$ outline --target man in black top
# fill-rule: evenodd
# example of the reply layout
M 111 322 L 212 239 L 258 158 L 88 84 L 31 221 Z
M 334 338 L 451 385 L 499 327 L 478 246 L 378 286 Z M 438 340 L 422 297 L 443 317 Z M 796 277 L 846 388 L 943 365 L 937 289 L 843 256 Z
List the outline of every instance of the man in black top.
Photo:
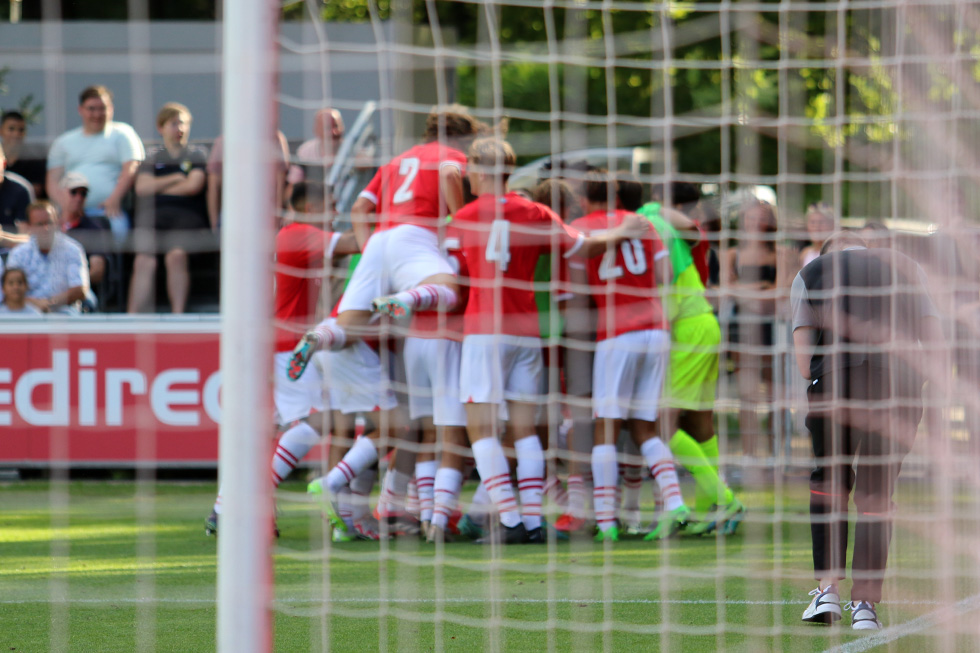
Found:
M 36 198 L 41 199 L 45 197 L 44 188 L 46 173 L 46 165 L 45 156 L 28 156 L 32 148 L 24 145 L 27 129 L 27 123 L 24 115 L 17 111 L 9 110 L 0 115 L 0 140 L 6 155 L 6 171 L 19 175 L 29 183 Z
M 4 149 L 0 145 L 0 225 L 4 230 L 14 232 L 23 231 L 26 224 L 27 218 L 25 213 L 27 206 L 33 202 L 35 198 L 31 186 L 25 179 L 14 173 L 6 171 L 6 161 Z
M 893 250 L 869 250 L 853 232 L 840 232 L 826 242 L 822 255 L 803 268 L 794 280 L 791 293 L 796 361 L 802 375 L 809 380 L 807 427 L 811 435 L 815 464 L 810 483 L 811 529 L 815 574 L 820 586 L 810 594 L 815 597 L 803 615 L 805 621 L 831 623 L 841 618 L 838 581 L 845 577 L 848 530 L 848 498 L 852 491 L 858 514 L 852 563 L 852 627 L 861 631 L 881 628 L 874 605 L 879 602 L 891 533 L 892 496 L 903 459 L 911 448 L 922 413 L 921 392 L 924 379 L 920 343 L 940 343 L 942 339 L 937 312 L 925 289 L 921 270 L 913 260 Z

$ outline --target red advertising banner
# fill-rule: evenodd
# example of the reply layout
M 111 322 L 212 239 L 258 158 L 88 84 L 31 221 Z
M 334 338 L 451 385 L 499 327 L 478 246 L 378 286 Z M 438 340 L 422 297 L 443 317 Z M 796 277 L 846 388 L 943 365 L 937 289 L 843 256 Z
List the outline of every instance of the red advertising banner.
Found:
M 61 460 L 73 464 L 138 464 L 142 462 L 169 465 L 214 465 L 218 457 L 218 427 L 220 420 L 219 336 L 216 319 L 198 326 L 180 324 L 178 328 L 134 323 L 85 324 L 81 332 L 68 332 L 72 324 L 63 323 L 45 333 L 10 333 L 10 323 L 0 333 L 0 466 L 38 466 Z

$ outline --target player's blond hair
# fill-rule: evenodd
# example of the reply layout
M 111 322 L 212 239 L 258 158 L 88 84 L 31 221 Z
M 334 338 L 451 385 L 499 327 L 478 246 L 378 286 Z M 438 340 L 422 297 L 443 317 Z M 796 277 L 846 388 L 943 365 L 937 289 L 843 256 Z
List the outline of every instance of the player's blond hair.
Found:
M 189 121 L 193 118 L 190 111 L 185 105 L 175 102 L 167 102 L 159 111 L 156 118 L 156 123 L 157 127 L 161 127 L 175 117 L 182 115 L 186 115 Z
M 502 136 L 507 132 L 508 122 L 506 118 L 501 119 L 496 126 L 492 126 L 471 115 L 468 108 L 458 103 L 448 105 L 433 107 L 426 119 L 424 139 L 427 143 L 439 140 L 449 141 L 464 150 L 471 139 L 493 135 Z
M 504 140 L 492 137 L 485 137 L 475 140 L 471 145 L 468 152 L 468 166 L 480 172 L 491 174 L 501 177 L 506 182 L 516 163 L 516 156 L 510 144 Z

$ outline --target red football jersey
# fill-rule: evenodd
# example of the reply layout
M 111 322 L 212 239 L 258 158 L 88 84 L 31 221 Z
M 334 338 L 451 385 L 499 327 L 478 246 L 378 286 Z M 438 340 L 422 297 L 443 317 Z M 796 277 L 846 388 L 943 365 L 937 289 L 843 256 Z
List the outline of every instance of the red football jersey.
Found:
M 462 151 L 434 142 L 415 146 L 380 168 L 368 185 L 359 195 L 374 202 L 379 219 L 378 231 L 400 224 L 412 224 L 434 230 L 438 228 L 438 219 L 443 217 L 447 211 L 444 200 L 440 209 L 439 171 L 444 166 L 455 166 L 462 174 L 465 170 L 466 156 Z
M 464 316 L 464 334 L 502 334 L 537 337 L 541 334 L 532 282 L 539 255 L 553 251 L 570 258 L 581 246 L 585 236 L 564 223 L 549 207 L 531 201 L 514 192 L 502 197 L 486 194 L 459 210 L 451 222 L 449 238 L 458 238 L 468 271 L 469 297 Z
M 314 325 L 313 321 L 323 279 L 324 261 L 331 258 L 340 234 L 324 231 L 308 224 L 290 223 L 278 232 L 275 243 L 275 287 L 274 300 L 275 332 L 275 350 L 279 352 L 292 350 L 302 335 Z
M 611 248 L 602 256 L 572 264 L 587 271 L 590 290 L 598 309 L 598 321 L 597 340 L 603 340 L 633 331 L 668 328 L 656 285 L 654 262 L 669 254 L 655 232 L 651 230 L 645 238 L 626 240 Z M 596 211 L 573 222 L 572 226 L 589 235 L 599 234 L 620 224 L 629 212 L 621 210 L 609 211 Z

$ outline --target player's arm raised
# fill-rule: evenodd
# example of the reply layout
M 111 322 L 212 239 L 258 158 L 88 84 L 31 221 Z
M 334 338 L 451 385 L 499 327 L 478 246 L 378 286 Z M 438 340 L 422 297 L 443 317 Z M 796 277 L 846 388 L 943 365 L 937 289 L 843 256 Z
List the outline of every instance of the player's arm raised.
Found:
M 443 164 L 439 170 L 439 179 L 440 193 L 446 204 L 446 213 L 453 216 L 464 204 L 464 199 L 462 179 L 462 173 L 459 167 L 449 164 Z
M 361 250 L 355 232 L 351 230 L 342 233 L 336 243 L 333 252 L 333 257 L 359 253 Z
M 702 239 L 702 235 L 696 223 L 686 215 L 678 210 L 665 207 L 661 207 L 661 213 L 664 218 L 682 237 L 686 241 L 693 245 Z
M 621 241 L 644 237 L 651 228 L 651 224 L 647 219 L 635 214 L 630 214 L 617 226 L 599 234 L 585 237 L 580 248 L 575 252 L 576 256 L 583 258 L 592 258 L 605 253 L 608 247 L 616 245 Z
M 374 222 L 377 207 L 376 203 L 362 195 L 358 197 L 351 209 L 351 220 L 353 233 L 357 247 L 357 253 L 363 250 L 372 232 L 371 228 Z

